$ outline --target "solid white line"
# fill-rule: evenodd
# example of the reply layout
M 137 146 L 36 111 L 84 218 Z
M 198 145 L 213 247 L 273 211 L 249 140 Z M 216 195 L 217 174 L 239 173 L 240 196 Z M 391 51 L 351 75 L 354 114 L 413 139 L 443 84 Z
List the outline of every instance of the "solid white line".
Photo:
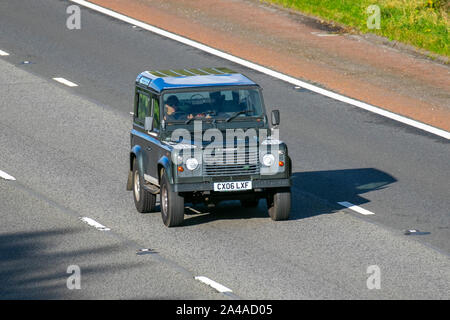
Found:
M 338 36 L 339 34 L 328 33 L 312 32 L 310 32 L 314 35 L 321 37 L 327 37 L 334 36 Z
M 4 51 L 0 50 L 0 56 L 9 56 L 9 53 L 8 53 Z
M 54 78 L 52 79 L 67 86 L 72 87 L 77 87 L 78 85 L 66 79 L 62 78 Z
M 445 138 L 450 140 L 450 132 L 425 124 L 377 107 L 341 95 L 321 88 L 281 73 L 226 53 L 213 48 L 175 34 L 142 22 L 89 2 L 84 0 L 70 0 L 70 1 L 86 7 L 109 16 L 157 34 L 179 42 L 241 65 L 268 75 L 278 79 L 304 88 L 314 92 L 328 97 L 357 107 L 397 121 Z
M 106 227 L 92 219 L 87 217 L 80 217 L 80 220 L 86 223 L 91 226 L 95 227 L 97 230 L 102 231 L 110 231 L 111 229 Z
M 195 279 L 210 286 L 216 290 L 221 293 L 228 292 L 232 292 L 232 290 L 210 279 L 206 277 L 202 276 L 196 276 Z
M 337 203 L 352 210 L 364 215 L 373 215 L 374 213 L 370 211 L 360 207 L 348 202 L 339 202 Z
M 12 176 L 3 171 L 0 170 L 0 178 L 2 178 L 6 180 L 15 181 L 16 179 Z

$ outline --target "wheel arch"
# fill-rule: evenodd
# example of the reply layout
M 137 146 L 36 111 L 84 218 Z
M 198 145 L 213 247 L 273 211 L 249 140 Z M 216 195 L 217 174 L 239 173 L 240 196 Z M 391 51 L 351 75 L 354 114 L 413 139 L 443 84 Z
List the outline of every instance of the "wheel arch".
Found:
M 163 168 L 166 173 L 170 184 L 173 184 L 174 182 L 173 176 L 171 168 L 171 162 L 167 156 L 164 156 L 160 158 L 158 162 L 158 177 L 160 185 L 161 183 L 162 175 L 161 177 L 162 170 Z
M 142 149 L 139 145 L 135 145 L 131 150 L 129 156 L 129 167 L 127 185 L 127 190 L 130 191 L 132 190 L 132 173 L 134 169 L 133 164 L 134 166 L 135 159 L 137 164 L 139 173 L 142 177 L 144 172 L 142 156 Z

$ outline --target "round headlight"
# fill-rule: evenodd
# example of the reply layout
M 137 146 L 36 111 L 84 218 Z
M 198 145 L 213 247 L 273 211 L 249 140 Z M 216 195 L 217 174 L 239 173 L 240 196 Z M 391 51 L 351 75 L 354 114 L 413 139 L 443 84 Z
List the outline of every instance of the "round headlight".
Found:
M 197 159 L 193 158 L 190 158 L 186 160 L 186 165 L 187 169 L 191 170 L 191 171 L 196 169 L 198 167 L 198 163 Z
M 271 154 L 267 154 L 263 156 L 262 163 L 266 166 L 272 166 L 274 164 L 275 160 L 274 156 Z

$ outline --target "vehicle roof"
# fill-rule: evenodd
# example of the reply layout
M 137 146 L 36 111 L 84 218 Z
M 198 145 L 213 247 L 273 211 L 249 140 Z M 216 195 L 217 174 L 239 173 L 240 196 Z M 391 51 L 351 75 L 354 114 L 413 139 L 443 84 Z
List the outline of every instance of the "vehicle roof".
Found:
M 192 68 L 190 69 L 164 70 L 143 71 L 145 72 L 140 73 L 136 79 L 136 85 L 147 87 L 160 92 L 164 90 L 197 87 L 226 86 L 256 85 L 257 84 L 243 75 L 235 72 L 227 68 Z

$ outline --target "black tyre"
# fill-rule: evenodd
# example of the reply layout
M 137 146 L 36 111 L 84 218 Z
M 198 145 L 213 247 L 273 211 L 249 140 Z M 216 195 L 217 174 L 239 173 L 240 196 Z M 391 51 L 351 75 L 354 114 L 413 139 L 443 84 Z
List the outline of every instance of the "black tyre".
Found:
M 269 194 L 267 198 L 267 202 L 268 212 L 272 220 L 277 221 L 290 219 L 289 218 L 291 207 L 291 193 L 290 189 L 279 189 L 273 193 Z
M 242 206 L 246 208 L 253 208 L 257 207 L 259 203 L 259 199 L 245 199 L 247 200 L 242 200 L 240 201 Z
M 168 227 L 172 227 L 179 226 L 184 220 L 184 198 L 177 193 L 171 191 L 168 179 L 165 171 L 162 175 L 160 193 L 160 202 L 161 212 L 163 223 Z
M 139 173 L 137 165 L 136 158 L 133 163 L 133 172 L 132 176 L 133 192 L 134 200 L 137 211 L 141 213 L 147 213 L 152 211 L 155 209 L 156 199 L 156 195 L 153 194 L 147 191 L 143 188 L 144 182 L 143 178 Z

